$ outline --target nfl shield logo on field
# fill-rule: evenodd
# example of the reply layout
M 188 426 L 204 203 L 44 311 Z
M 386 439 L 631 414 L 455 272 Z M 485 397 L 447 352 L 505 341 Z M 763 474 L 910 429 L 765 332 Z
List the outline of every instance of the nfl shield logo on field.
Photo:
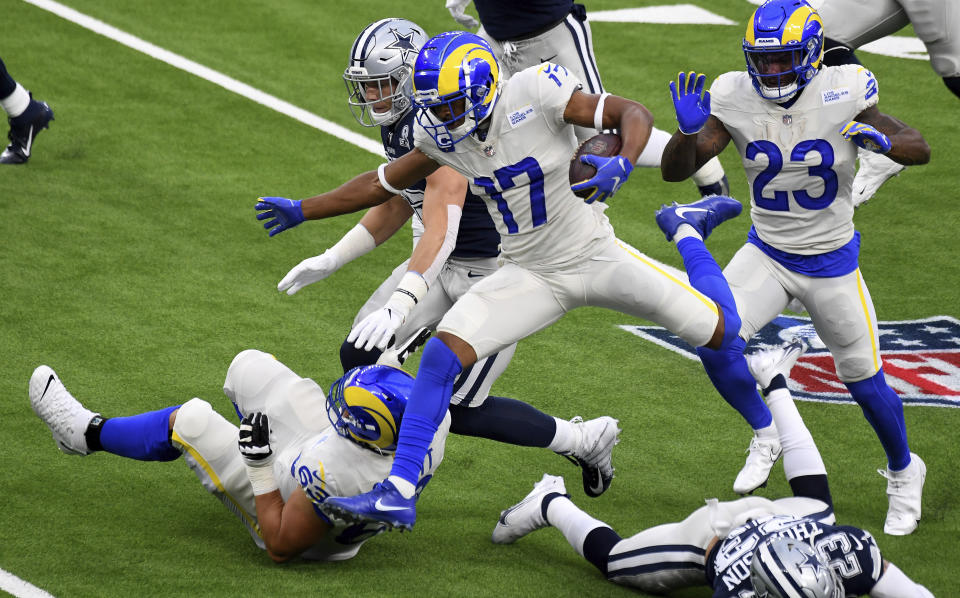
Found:
M 949 316 L 937 316 L 918 320 L 878 322 L 880 349 L 886 381 L 906 405 L 921 405 L 947 407 L 960 407 L 960 321 Z M 797 336 L 806 339 L 812 348 L 799 359 L 790 374 L 789 386 L 795 399 L 824 402 L 853 403 L 852 397 L 846 387 L 836 376 L 833 357 L 817 336 L 810 319 L 805 317 L 781 315 L 761 330 L 748 344 L 747 353 L 780 345 Z M 694 360 L 699 360 L 694 349 L 682 340 L 661 327 L 621 325 L 621 328 L 664 348 Z

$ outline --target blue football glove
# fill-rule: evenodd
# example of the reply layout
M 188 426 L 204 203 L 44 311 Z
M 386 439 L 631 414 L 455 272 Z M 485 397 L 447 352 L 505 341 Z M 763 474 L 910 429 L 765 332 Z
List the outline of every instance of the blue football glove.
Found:
M 671 81 L 669 85 L 674 105 L 679 128 L 682 133 L 689 135 L 695 134 L 703 128 L 711 112 L 710 92 L 704 90 L 706 76 L 692 71 L 688 73 L 680 72 L 677 81 Z
M 593 155 L 584 155 L 579 158 L 583 163 L 591 165 L 597 169 L 596 174 L 591 178 L 572 185 L 571 190 L 576 192 L 593 188 L 592 193 L 584 199 L 585 203 L 590 204 L 596 201 L 605 201 L 616 193 L 632 172 L 633 164 L 626 158 L 622 156 L 604 157 Z
M 281 197 L 260 197 L 255 209 L 259 211 L 255 217 L 259 220 L 268 220 L 263 226 L 268 230 L 271 237 L 283 231 L 296 226 L 305 220 L 301 206 L 301 200 L 293 200 Z
M 887 136 L 872 126 L 856 121 L 850 121 L 839 131 L 844 139 L 851 141 L 859 147 L 872 152 L 883 154 L 891 150 L 892 144 Z

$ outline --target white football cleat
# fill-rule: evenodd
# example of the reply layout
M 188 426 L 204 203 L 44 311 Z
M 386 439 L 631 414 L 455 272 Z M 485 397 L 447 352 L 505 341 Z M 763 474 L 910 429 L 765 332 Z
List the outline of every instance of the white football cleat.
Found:
M 921 516 L 921 505 L 922 491 L 926 474 L 926 466 L 922 459 L 915 454 L 911 452 L 911 462 L 903 471 L 891 471 L 887 469 L 877 469 L 879 473 L 887 479 L 887 492 L 889 505 L 884 528 L 884 533 L 899 536 L 911 534 L 917 527 Z
M 581 468 L 584 492 L 591 497 L 598 497 L 608 489 L 614 476 L 614 469 L 612 465 L 612 451 L 614 446 L 619 443 L 619 434 L 621 430 L 618 425 L 619 421 L 611 417 L 605 416 L 586 421 L 578 416 L 570 420 L 579 433 L 580 437 L 577 447 L 568 457 L 574 459 Z
M 735 492 L 743 495 L 751 493 L 759 487 L 765 486 L 772 468 L 782 454 L 782 449 L 778 437 L 760 437 L 755 434 L 747 450 L 748 455 L 744 466 L 736 478 L 733 487 Z
M 852 185 L 852 196 L 855 209 L 869 200 L 886 181 L 902 172 L 906 167 L 881 154 L 860 149 L 858 153 L 860 164 Z
M 509 544 L 538 529 L 549 526 L 542 508 L 543 497 L 554 493 L 567 496 L 563 478 L 556 476 L 544 474 L 543 478 L 535 484 L 533 490 L 523 499 L 518 503 L 502 511 L 492 534 L 492 543 L 503 544 Z
M 87 446 L 85 435 L 88 424 L 97 414 L 87 409 L 70 394 L 52 369 L 44 364 L 35 369 L 29 383 L 29 398 L 34 412 L 48 426 L 57 445 L 62 452 L 73 455 L 86 455 L 91 453 Z
M 766 389 L 777 374 L 782 374 L 784 378 L 789 379 L 789 374 L 799 357 L 808 350 L 808 345 L 801 338 L 795 338 L 783 346 L 746 355 L 747 364 L 750 372 L 757 381 L 762 389 Z

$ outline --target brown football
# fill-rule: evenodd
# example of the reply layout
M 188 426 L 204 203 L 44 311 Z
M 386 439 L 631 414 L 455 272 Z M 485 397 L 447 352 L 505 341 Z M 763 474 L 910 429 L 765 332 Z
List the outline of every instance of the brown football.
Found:
M 622 146 L 621 137 L 615 133 L 601 133 L 586 140 L 579 146 L 570 163 L 569 172 L 569 180 L 571 185 L 590 179 L 596 174 L 596 169 L 592 166 L 579 161 L 582 155 L 594 155 L 606 157 L 610 157 L 618 155 Z M 578 197 L 585 198 L 590 195 L 590 189 L 574 192 Z

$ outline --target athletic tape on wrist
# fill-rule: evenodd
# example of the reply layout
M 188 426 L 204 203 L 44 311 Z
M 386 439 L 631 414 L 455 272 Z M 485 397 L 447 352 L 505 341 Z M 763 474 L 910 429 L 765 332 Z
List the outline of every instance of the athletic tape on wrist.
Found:
M 255 467 L 247 465 L 247 473 L 254 495 L 259 495 L 266 494 L 279 489 L 277 482 L 273 474 L 272 464 L 268 464 L 263 466 Z

